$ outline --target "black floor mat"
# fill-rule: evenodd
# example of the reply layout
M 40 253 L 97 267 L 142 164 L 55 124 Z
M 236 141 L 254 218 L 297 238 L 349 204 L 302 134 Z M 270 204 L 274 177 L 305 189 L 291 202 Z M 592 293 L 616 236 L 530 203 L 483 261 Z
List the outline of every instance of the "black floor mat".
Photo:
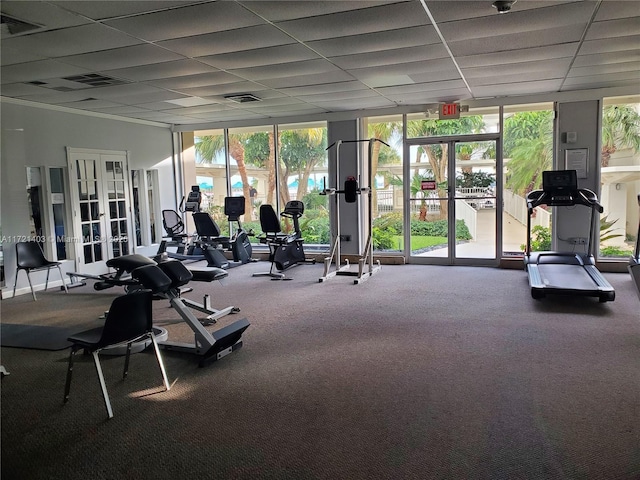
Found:
M 48 326 L 0 323 L 0 345 L 3 347 L 10 347 L 53 351 L 62 350 L 69 347 L 71 343 L 67 341 L 67 338 L 78 331 L 77 327 L 74 329 Z

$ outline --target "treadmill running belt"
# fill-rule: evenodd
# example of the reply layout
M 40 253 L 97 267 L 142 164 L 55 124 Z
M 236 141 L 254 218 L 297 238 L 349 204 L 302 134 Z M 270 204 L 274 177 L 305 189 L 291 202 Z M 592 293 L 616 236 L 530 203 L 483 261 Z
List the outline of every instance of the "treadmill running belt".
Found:
M 598 286 L 584 268 L 578 265 L 554 264 L 539 264 L 538 267 L 542 281 L 546 287 L 553 288 L 559 288 L 581 290 L 597 290 Z

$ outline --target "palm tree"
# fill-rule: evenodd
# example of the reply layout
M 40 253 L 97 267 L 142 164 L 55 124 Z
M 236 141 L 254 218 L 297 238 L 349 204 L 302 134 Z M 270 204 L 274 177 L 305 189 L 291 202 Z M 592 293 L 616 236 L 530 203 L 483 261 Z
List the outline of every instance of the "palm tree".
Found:
M 431 119 L 412 121 L 407 124 L 407 135 L 412 138 L 421 137 L 468 134 L 471 133 L 481 133 L 485 125 L 482 116 L 476 115 L 463 117 L 457 120 L 449 120 L 443 121 Z M 417 150 L 416 163 L 421 163 L 422 158 L 425 153 L 432 171 L 438 188 L 438 196 L 444 199 L 447 195 L 446 191 L 447 185 L 446 177 L 448 161 L 448 149 L 446 144 L 438 145 L 422 145 Z M 440 217 L 446 218 L 448 211 L 446 200 L 440 200 Z M 418 168 L 414 173 L 418 175 Z
M 535 112 L 519 112 L 505 119 L 504 132 L 505 158 L 509 158 L 507 165 L 508 173 L 505 186 L 516 194 L 523 196 L 540 186 L 542 179 L 542 171 L 552 168 L 553 154 L 552 134 L 553 122 L 553 116 L 551 111 L 537 111 Z
M 640 115 L 636 109 L 630 105 L 610 105 L 605 107 L 603 111 L 602 136 L 601 166 L 606 167 L 609 165 L 610 157 L 619 148 L 632 148 L 636 154 L 640 149 Z
M 367 127 L 368 133 L 370 139 L 377 139 L 389 143 L 393 135 L 401 131 L 401 124 L 398 122 L 382 122 L 380 123 L 369 123 Z M 380 161 L 380 152 L 382 144 L 374 140 L 371 150 L 371 172 L 369 172 L 371 182 L 372 206 L 373 210 L 372 217 L 377 219 L 378 212 L 377 189 L 375 183 L 375 178 L 377 174 Z M 400 161 L 399 156 L 396 160 Z M 390 159 L 395 157 L 386 157 Z
M 505 158 L 511 157 L 507 165 L 509 171 L 505 186 L 518 194 L 523 196 L 530 191 L 541 187 L 542 171 L 552 169 L 553 136 L 552 131 L 552 111 L 541 111 L 539 112 L 520 112 L 505 120 L 504 142 L 505 146 Z M 630 105 L 608 105 L 603 110 L 601 164 L 602 168 L 608 166 L 612 154 L 619 148 L 632 148 L 636 154 L 640 149 L 640 114 Z
M 246 169 L 245 158 L 245 147 L 243 141 L 245 141 L 247 136 L 246 134 L 229 135 L 229 155 L 236 161 L 242 184 L 243 194 L 245 198 L 245 212 L 251 212 L 252 208 L 250 194 L 250 186 Z M 224 151 L 224 137 L 220 135 L 211 136 L 210 134 L 202 137 L 197 137 L 195 148 L 202 159 L 204 163 L 212 163 L 215 157 Z

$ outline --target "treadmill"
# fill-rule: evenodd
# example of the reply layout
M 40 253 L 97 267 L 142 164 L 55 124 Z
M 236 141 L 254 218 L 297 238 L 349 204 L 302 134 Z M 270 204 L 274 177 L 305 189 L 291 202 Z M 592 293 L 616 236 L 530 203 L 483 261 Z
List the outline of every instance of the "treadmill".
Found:
M 543 171 L 543 188 L 529 193 L 526 198 L 528 210 L 527 227 L 527 241 L 524 262 L 528 274 L 532 297 L 539 300 L 549 294 L 587 296 L 598 297 L 600 302 L 612 301 L 616 298 L 614 289 L 596 268 L 593 253 L 593 239 L 598 219 L 596 212 L 602 213 L 603 208 L 598 202 L 596 194 L 591 190 L 577 188 L 577 174 L 575 170 Z M 540 205 L 555 206 L 569 206 L 582 205 L 591 209 L 590 231 L 585 253 L 548 251 L 544 252 L 531 252 L 531 218 L 535 208 Z
M 633 255 L 629 261 L 628 269 L 634 282 L 639 297 L 640 299 L 640 221 L 639 219 L 638 233 L 636 237 L 636 243 L 635 250 Z M 640 208 L 640 194 L 638 194 L 638 204 Z

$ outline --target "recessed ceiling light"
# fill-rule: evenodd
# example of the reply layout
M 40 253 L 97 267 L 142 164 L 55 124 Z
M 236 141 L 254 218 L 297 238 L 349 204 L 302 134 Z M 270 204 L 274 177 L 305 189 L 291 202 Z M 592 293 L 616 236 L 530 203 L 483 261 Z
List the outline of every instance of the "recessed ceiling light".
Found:
M 185 107 L 197 106 L 204 105 L 213 104 L 217 103 L 217 102 L 199 97 L 188 97 L 172 100 L 166 100 L 166 102 Z

